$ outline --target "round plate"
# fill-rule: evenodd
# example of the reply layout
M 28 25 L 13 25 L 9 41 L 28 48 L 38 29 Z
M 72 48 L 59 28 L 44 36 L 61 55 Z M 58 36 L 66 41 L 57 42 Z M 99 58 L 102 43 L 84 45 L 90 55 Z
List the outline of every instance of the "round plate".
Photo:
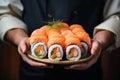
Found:
M 44 59 L 37 58 L 31 55 L 31 54 L 30 50 L 28 53 L 28 57 L 32 59 L 33 60 L 40 62 L 51 64 L 65 65 L 73 64 L 82 63 L 89 61 L 93 56 L 94 55 L 91 55 L 88 57 L 75 61 L 65 60 L 57 61 L 53 61 L 47 58 L 42 58 Z

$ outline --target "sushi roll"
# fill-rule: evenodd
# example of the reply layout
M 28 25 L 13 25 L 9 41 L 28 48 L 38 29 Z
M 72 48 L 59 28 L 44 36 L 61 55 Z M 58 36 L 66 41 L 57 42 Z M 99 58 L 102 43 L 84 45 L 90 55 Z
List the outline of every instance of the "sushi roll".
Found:
M 75 61 L 80 59 L 81 57 L 81 51 L 78 45 L 69 45 L 68 47 L 67 45 L 66 52 L 66 59 L 69 60 L 74 60 Z
M 47 56 L 47 49 L 46 45 L 42 42 L 37 42 L 39 43 L 33 43 L 31 46 L 31 51 L 33 56 L 37 58 L 43 58 Z
M 74 60 L 75 61 L 80 59 L 81 58 L 85 58 L 87 56 L 88 52 L 88 47 L 87 43 L 83 42 L 82 43 L 81 41 L 83 50 L 81 50 L 81 47 L 80 49 L 78 45 L 71 45 L 67 46 L 66 51 L 66 59 L 70 60 Z
M 66 49 L 65 47 L 66 55 L 66 59 L 69 60 L 75 60 L 73 61 L 78 60 L 81 58 L 82 49 L 82 45 L 79 39 L 70 29 L 66 28 L 63 28 L 59 31 L 61 31 L 61 33 L 65 38 L 65 45 Z
M 82 58 L 86 57 L 88 54 L 88 47 L 87 43 L 83 42 L 81 42 L 82 44 L 83 49 L 83 53 L 81 55 Z
M 73 24 L 75 25 L 71 25 L 70 28 L 73 33 L 77 35 L 80 40 L 80 41 L 85 42 L 86 42 L 90 50 L 91 46 L 91 39 L 88 33 L 86 32 L 82 26 L 78 24 Z
M 47 30 L 48 40 L 47 44 L 48 50 L 48 59 L 52 60 L 53 61 L 58 61 L 62 60 L 63 56 L 63 51 L 64 45 L 65 47 L 64 40 L 65 40 L 63 36 L 61 35 L 59 30 L 54 28 L 51 28 L 51 30 L 50 28 L 48 32 Z
M 34 57 L 39 58 L 43 58 L 47 56 L 47 44 L 48 40 L 46 32 L 42 29 L 37 29 L 35 30 L 34 30 L 28 40 L 29 45 L 30 43 L 31 49 L 31 53 Z
M 61 46 L 62 45 L 56 44 L 52 45 L 51 45 L 48 50 L 48 59 L 52 60 L 53 61 L 58 61 L 62 60 L 63 56 L 63 50 Z

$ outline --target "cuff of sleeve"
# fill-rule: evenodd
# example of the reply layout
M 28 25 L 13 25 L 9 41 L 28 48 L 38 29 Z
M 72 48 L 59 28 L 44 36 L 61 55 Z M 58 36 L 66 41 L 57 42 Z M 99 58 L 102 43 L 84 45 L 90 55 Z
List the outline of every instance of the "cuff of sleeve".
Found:
M 0 32 L 0 39 L 3 40 L 4 40 L 4 37 L 7 31 L 11 29 L 18 28 L 25 29 L 23 30 L 27 31 L 27 28 L 24 22 L 23 22 L 19 19 L 11 15 L 5 14 L 7 15 L 0 16 L 0 29 L 1 27 Z
M 103 30 L 104 29 L 105 30 L 111 31 L 112 33 L 114 33 L 116 42 L 115 42 L 116 43 L 109 47 L 113 47 L 113 45 L 114 45 L 114 47 L 115 47 L 117 48 L 120 47 L 120 42 L 119 41 L 120 41 L 120 19 L 119 16 L 116 15 L 111 16 L 110 18 L 108 18 L 107 20 L 95 27 L 95 29 L 94 29 L 94 35 L 96 32 L 102 29 Z M 111 48 L 110 49 L 111 49 Z

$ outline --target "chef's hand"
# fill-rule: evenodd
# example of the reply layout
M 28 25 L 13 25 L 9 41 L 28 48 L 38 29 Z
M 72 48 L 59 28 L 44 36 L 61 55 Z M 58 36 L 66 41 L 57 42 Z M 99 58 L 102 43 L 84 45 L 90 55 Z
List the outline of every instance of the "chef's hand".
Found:
M 11 30 L 7 31 L 5 38 L 6 40 L 17 46 L 18 46 L 18 51 L 23 60 L 29 64 L 29 65 L 40 68 L 51 68 L 53 67 L 47 64 L 42 63 L 31 60 L 33 59 L 28 58 L 27 53 L 27 52 L 30 48 L 30 46 L 27 42 L 28 37 L 27 32 L 22 29 L 16 28 L 12 29 L 9 29 Z
M 101 44 L 97 41 L 95 40 L 92 42 L 91 55 L 93 55 L 93 58 L 87 62 L 79 64 L 76 64 L 65 67 L 65 69 L 70 69 L 79 70 L 83 70 L 87 69 L 93 65 L 95 62 L 96 64 L 96 62 L 98 59 L 100 55 L 102 49 Z
M 37 68 L 53 68 L 53 66 L 51 65 L 47 65 L 49 64 L 42 63 L 35 61 L 31 60 L 33 59 L 28 58 L 27 53 L 27 52 L 30 48 L 30 46 L 27 42 L 28 37 L 27 37 L 23 39 L 22 39 L 19 44 L 18 47 L 18 51 L 23 60 L 29 64 L 30 65 Z
M 89 68 L 94 64 L 96 63 L 102 51 L 103 51 L 109 46 L 114 43 L 115 39 L 114 41 L 114 34 L 108 31 L 104 30 L 101 30 L 97 32 L 94 37 L 92 43 L 91 52 L 90 50 L 91 54 L 92 56 L 93 54 L 93 58 L 87 62 L 79 64 L 76 64 L 65 67 L 65 69 L 69 69 L 80 70 L 85 70 Z

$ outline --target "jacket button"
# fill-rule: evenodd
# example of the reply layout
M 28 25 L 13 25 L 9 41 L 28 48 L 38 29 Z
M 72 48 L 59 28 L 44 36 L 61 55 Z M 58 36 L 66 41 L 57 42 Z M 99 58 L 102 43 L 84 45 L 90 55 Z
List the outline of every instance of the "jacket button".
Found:
M 52 18 L 54 17 L 50 14 L 48 14 L 48 18 Z
M 78 11 L 73 11 L 73 14 L 78 15 Z

